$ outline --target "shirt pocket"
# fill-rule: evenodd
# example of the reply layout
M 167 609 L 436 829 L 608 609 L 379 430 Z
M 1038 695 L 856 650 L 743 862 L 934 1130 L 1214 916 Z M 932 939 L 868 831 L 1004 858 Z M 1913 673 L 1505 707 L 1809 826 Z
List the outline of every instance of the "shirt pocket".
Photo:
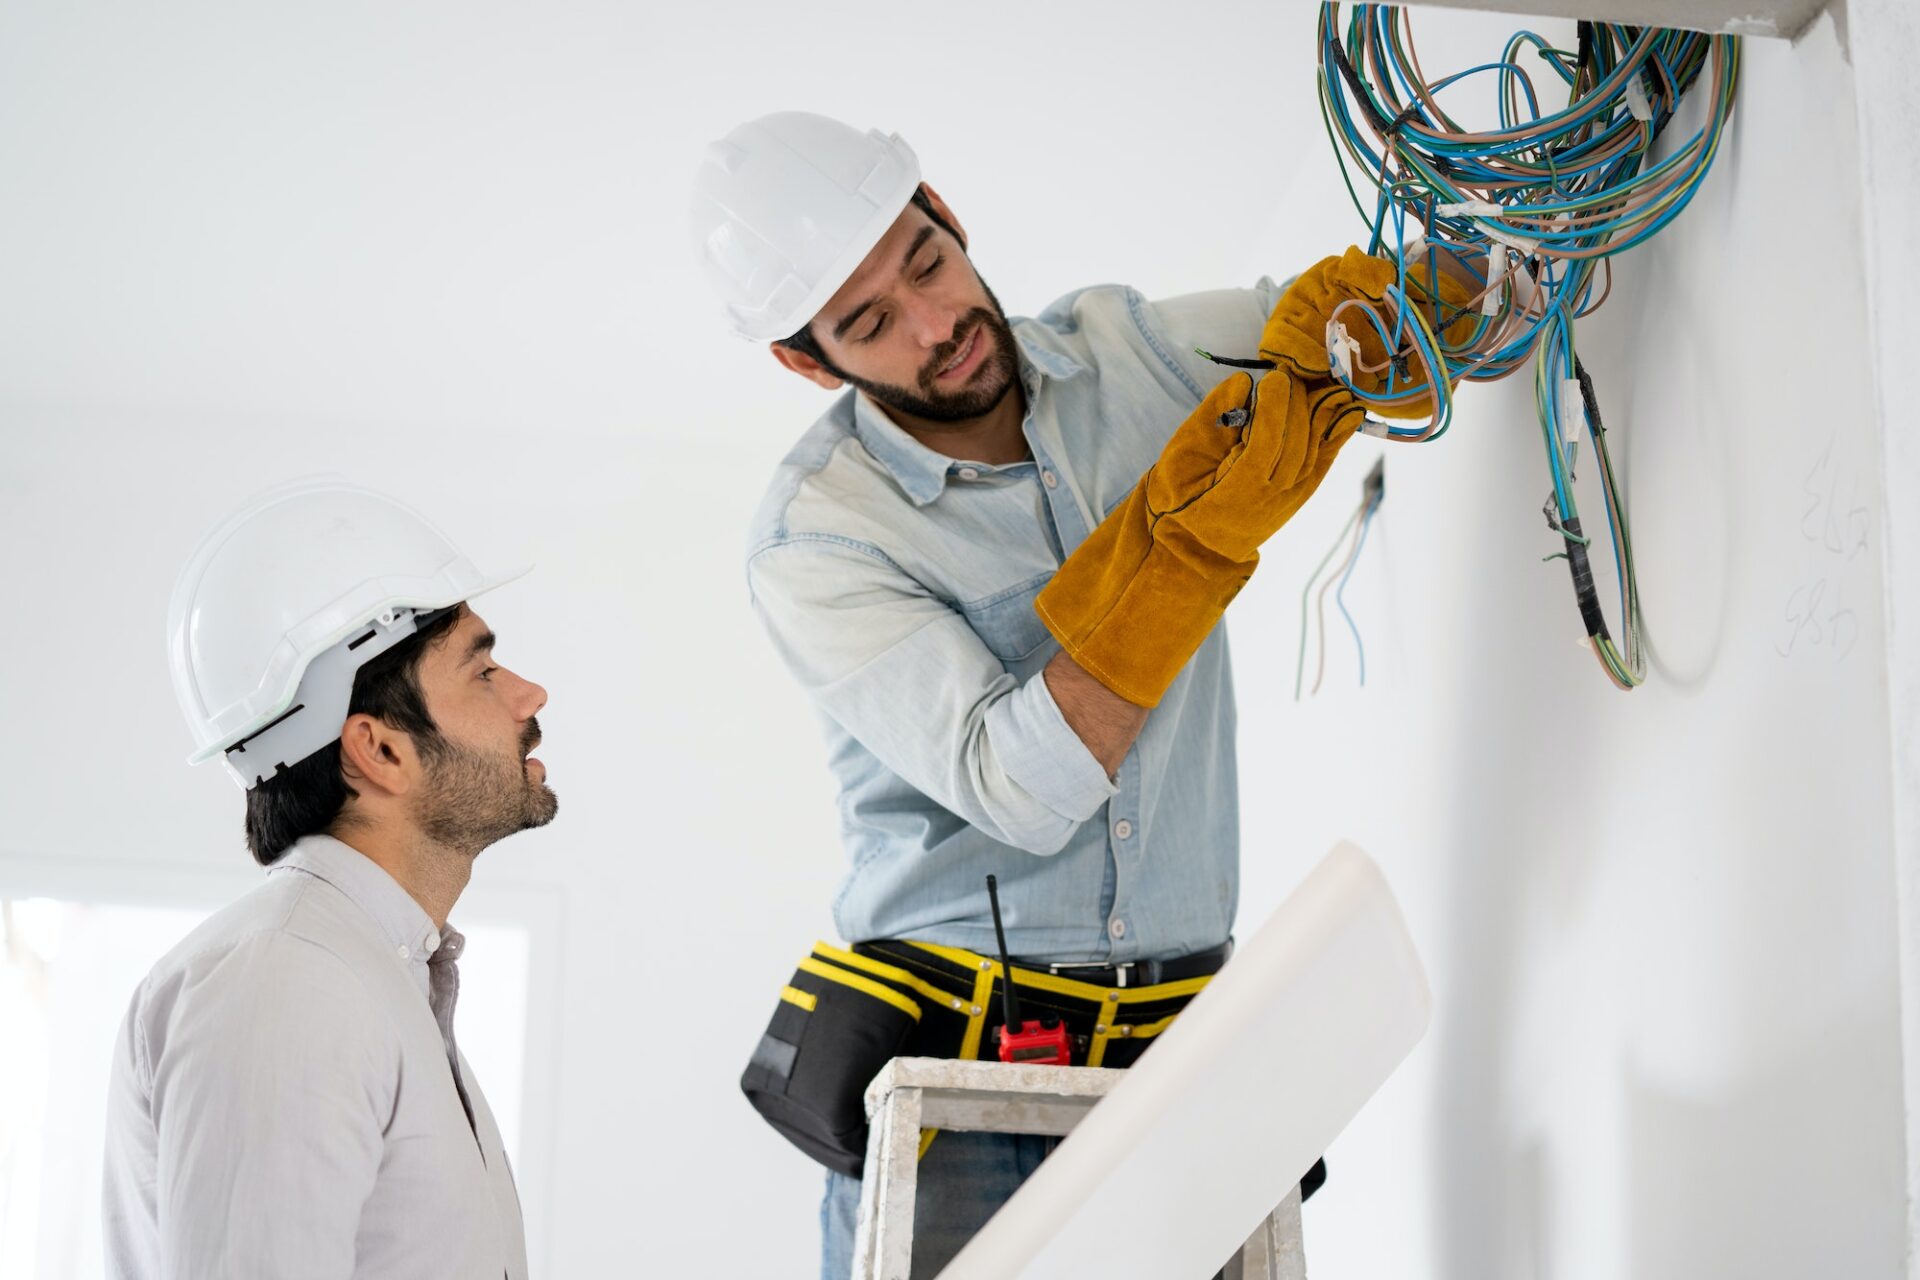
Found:
M 1018 663 L 1031 656 L 1051 638 L 1032 605 L 1039 591 L 1054 575 L 1048 572 L 974 601 L 958 603 L 957 607 L 986 647 L 1004 663 Z

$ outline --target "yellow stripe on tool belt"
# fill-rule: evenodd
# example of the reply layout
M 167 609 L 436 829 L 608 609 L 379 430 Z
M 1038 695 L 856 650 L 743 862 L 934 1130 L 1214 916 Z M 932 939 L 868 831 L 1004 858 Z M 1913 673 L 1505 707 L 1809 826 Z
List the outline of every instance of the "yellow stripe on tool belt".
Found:
M 978 1060 L 992 1054 L 990 1032 L 1004 1022 L 998 993 L 1005 971 L 998 960 L 959 948 L 928 943 L 897 941 L 861 944 L 849 949 L 818 942 L 806 967 L 809 971 L 836 970 L 833 980 L 864 979 L 917 1004 L 921 1017 L 907 1051 L 910 1055 Z M 1012 973 L 1024 1011 L 1036 1017 L 1060 1017 L 1075 1037 L 1077 1064 L 1128 1067 L 1211 979 L 1206 975 L 1135 988 L 1110 988 L 1014 965 Z M 937 1131 L 925 1130 L 920 1147 L 923 1156 Z

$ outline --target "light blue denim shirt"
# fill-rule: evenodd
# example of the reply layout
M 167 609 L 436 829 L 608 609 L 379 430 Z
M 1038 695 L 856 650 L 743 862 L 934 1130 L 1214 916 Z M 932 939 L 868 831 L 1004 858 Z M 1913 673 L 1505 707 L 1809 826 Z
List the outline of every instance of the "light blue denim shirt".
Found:
M 1057 648 L 1031 604 L 1062 561 L 1129 492 L 1206 391 L 1228 374 L 1193 351 L 1250 356 L 1280 289 L 1265 279 L 1254 286 L 1151 302 L 1123 286 L 1093 286 L 1062 298 L 1037 318 L 1013 320 L 1028 411 L 1022 426 L 1033 460 L 999 467 L 948 458 L 912 440 L 863 394 L 844 394 L 785 457 L 760 507 L 748 544 L 748 578 L 754 604 L 780 654 L 821 712 L 851 868 L 834 903 L 836 926 L 849 941 L 906 937 L 991 952 L 994 942 L 984 876 L 997 875 L 1010 952 L 1026 958 L 1110 962 L 1179 956 L 1220 944 L 1231 931 L 1238 895 L 1238 815 L 1233 692 L 1226 634 L 1217 627 L 1156 707 L 1112 779 L 1065 722 L 1040 673 Z

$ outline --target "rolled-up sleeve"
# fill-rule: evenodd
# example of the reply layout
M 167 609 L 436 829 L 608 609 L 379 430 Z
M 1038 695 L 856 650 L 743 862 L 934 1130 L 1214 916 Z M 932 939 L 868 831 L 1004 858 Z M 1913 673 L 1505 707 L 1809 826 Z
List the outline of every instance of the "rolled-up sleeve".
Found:
M 901 778 L 991 837 L 1034 854 L 1054 854 L 1116 790 L 1103 769 L 1067 724 L 1041 674 L 1019 683 L 981 641 L 965 619 L 875 548 L 839 538 L 801 536 L 762 548 L 751 556 L 747 570 L 755 608 L 785 663 L 823 711 Z

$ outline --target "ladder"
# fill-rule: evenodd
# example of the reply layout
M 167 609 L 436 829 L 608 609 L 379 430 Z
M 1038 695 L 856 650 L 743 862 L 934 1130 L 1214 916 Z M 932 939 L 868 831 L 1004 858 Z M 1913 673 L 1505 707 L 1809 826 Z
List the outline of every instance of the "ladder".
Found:
M 855 1245 L 853 1280 L 934 1280 L 909 1276 L 918 1160 L 923 1129 L 1066 1136 L 1125 1073 L 1117 1069 L 897 1057 L 876 1077 L 864 1095 L 870 1130 Z M 1258 1228 L 1223 1272 L 1226 1280 L 1305 1280 L 1299 1192 L 1296 1187 Z

